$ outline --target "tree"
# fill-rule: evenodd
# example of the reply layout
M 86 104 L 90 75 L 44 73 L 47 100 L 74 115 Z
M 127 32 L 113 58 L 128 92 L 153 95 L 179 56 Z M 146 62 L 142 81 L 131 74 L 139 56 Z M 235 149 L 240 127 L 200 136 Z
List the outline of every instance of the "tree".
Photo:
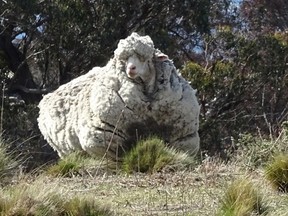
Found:
M 228 148 L 235 148 L 234 141 L 243 133 L 261 134 L 264 137 L 276 137 L 281 133 L 280 129 L 282 124 L 287 118 L 288 114 L 287 109 L 288 105 L 286 97 L 288 90 L 287 86 L 288 68 L 287 62 L 288 56 L 288 36 L 286 32 L 279 29 L 271 17 L 271 22 L 265 23 L 265 28 L 257 23 L 260 20 L 255 20 L 243 14 L 243 7 L 249 2 L 250 4 L 260 2 L 258 1 L 244 1 L 239 6 L 239 15 L 236 10 L 232 10 L 219 21 L 224 20 L 225 16 L 231 17 L 237 15 L 237 17 L 232 23 L 227 22 L 216 25 L 211 35 L 206 35 L 203 41 L 201 48 L 202 52 L 194 53 L 194 58 L 197 62 L 187 62 L 182 71 L 185 76 L 190 79 L 199 92 L 199 100 L 202 106 L 201 115 L 202 119 L 200 132 L 202 147 L 211 153 L 219 152 L 222 153 Z M 263 2 L 264 11 L 274 11 L 266 1 L 261 1 Z M 261 27 L 262 31 L 256 31 L 256 26 Z M 265 19 L 269 19 L 268 15 Z
M 288 16 L 287 12 L 288 6 L 288 2 L 284 0 L 276 0 L 272 1 L 266 0 L 247 0 L 242 3 L 240 8 L 241 14 L 247 24 L 246 28 L 255 34 L 267 33 L 277 31 L 283 31 L 287 30 L 288 26 L 287 19 L 288 21 Z
M 43 88 L 43 86 L 54 88 L 86 72 L 96 65 L 104 65 L 113 54 L 119 39 L 126 37 L 134 31 L 140 32 L 151 35 L 157 45 L 180 62 L 183 54 L 187 48 L 192 46 L 191 42 L 199 34 L 208 31 L 208 21 L 209 1 L 186 1 L 182 2 L 176 1 L 130 1 L 126 2 L 112 1 L 82 1 L 78 0 L 72 1 L 42 1 L 34 0 L 24 1 L 14 0 L 9 2 L 1 1 L 1 13 L 2 21 L 0 27 L 1 33 L 0 48 L 4 53 L 8 64 L 9 70 L 13 72 L 13 77 L 9 82 L 9 90 L 22 90 L 18 92 L 28 101 L 29 95 L 24 95 L 23 90 L 27 92 L 32 88 Z
M 0 52 L 1 80 L 4 87 L 5 98 L 18 94 L 26 103 L 23 109 L 26 113 L 30 113 L 27 105 L 37 104 L 42 94 L 50 91 L 78 76 L 85 73 L 93 67 L 105 65 L 112 56 L 119 40 L 128 36 L 134 31 L 151 36 L 156 46 L 171 57 L 178 68 L 182 68 L 182 73 L 198 91 L 199 101 L 202 106 L 200 131 L 202 148 L 212 153 L 221 152 L 232 145 L 231 137 L 237 138 L 240 133 L 258 133 L 259 129 L 264 135 L 278 136 L 281 123 L 287 118 L 287 68 L 288 49 L 287 20 L 287 3 L 283 0 L 270 1 L 266 0 L 245 0 L 241 1 L 225 0 L 200 0 L 170 1 L 160 0 L 156 1 L 146 0 L 137 1 L 95 0 L 59 0 L 51 1 L 29 0 L 25 1 L 17 0 L 6 1 L 0 0 Z M 22 112 L 8 101 L 6 110 L 14 114 L 5 123 L 5 129 L 16 130 L 18 124 L 15 118 Z M 34 129 L 29 131 L 29 126 L 23 137 L 37 133 L 37 125 L 33 125 Z M 10 134 L 21 134 L 18 130 Z

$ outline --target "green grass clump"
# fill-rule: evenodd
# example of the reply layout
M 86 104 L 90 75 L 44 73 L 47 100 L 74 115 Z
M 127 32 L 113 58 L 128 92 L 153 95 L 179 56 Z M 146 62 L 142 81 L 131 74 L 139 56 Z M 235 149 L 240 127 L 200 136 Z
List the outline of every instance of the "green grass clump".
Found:
M 96 199 L 92 197 L 78 198 L 80 197 L 75 197 L 72 199 L 68 201 L 63 207 L 68 214 L 66 215 L 76 215 L 95 216 L 103 216 L 114 215 L 108 206 L 101 206 L 94 200 Z
M 125 154 L 123 158 L 123 163 L 122 167 L 124 172 L 129 173 L 138 172 L 149 173 L 153 173 L 161 170 L 166 167 L 175 168 L 189 164 L 191 164 L 193 160 L 185 153 L 178 152 L 174 149 L 165 146 L 164 141 L 156 137 L 151 137 L 144 140 L 139 141 L 133 149 Z
M 84 152 L 81 152 L 77 151 L 79 152 L 74 152 L 59 160 L 56 164 L 52 165 L 49 166 L 46 172 L 48 175 L 56 177 L 68 177 L 88 175 L 90 176 L 105 172 L 109 172 L 113 173 L 117 171 L 117 165 L 114 161 L 110 160 L 107 158 L 101 158 L 93 157 Z
M 83 165 L 83 161 L 85 161 L 86 157 L 83 153 L 79 152 L 74 152 L 64 158 L 59 160 L 57 164 L 50 166 L 47 171 L 48 174 L 53 176 L 57 176 L 70 177 L 79 173 L 79 171 Z
M 30 185 L 23 183 L 2 189 L 1 188 L 0 195 L 0 215 L 11 215 L 24 216 L 29 215 L 34 216 L 47 215 L 51 216 L 66 215 L 85 215 L 89 216 L 104 215 L 112 215 L 112 211 L 107 206 L 103 206 L 97 203 L 95 197 L 86 198 L 74 196 L 70 197 L 65 196 L 68 194 L 61 190 L 55 185 L 48 184 L 44 181 L 38 181 L 40 180 L 34 182 Z
M 238 180 L 233 182 L 228 188 L 225 194 L 220 207 L 219 216 L 235 216 L 250 215 L 254 213 L 258 215 L 258 214 L 262 214 L 265 212 L 265 208 L 263 204 L 263 199 L 254 187 L 252 183 L 245 179 L 241 179 L 243 180 Z
M 280 191 L 284 192 L 288 192 L 288 154 L 280 154 L 276 156 L 275 156 L 271 162 L 271 163 L 267 165 L 265 172 L 265 177 L 271 182 L 272 186 L 279 190 Z

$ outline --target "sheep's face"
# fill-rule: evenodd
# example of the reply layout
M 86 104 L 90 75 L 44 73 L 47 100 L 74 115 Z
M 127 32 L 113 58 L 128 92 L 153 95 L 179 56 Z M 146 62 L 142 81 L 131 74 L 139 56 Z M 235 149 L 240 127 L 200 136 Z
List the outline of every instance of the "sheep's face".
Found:
M 126 73 L 129 78 L 134 79 L 138 77 L 142 78 L 147 77 L 147 76 L 150 72 L 150 60 L 148 59 L 144 59 L 135 54 L 128 58 L 126 65 Z
M 134 54 L 128 58 L 126 65 L 126 73 L 128 77 L 132 79 L 137 79 L 135 78 L 140 77 L 144 82 L 150 79 L 151 77 L 152 72 L 153 74 L 154 68 L 152 63 L 152 59 L 145 59 L 140 56 L 136 54 Z M 156 61 L 161 62 L 167 60 L 168 58 L 165 54 L 161 53 L 159 53 L 154 55 L 154 57 Z

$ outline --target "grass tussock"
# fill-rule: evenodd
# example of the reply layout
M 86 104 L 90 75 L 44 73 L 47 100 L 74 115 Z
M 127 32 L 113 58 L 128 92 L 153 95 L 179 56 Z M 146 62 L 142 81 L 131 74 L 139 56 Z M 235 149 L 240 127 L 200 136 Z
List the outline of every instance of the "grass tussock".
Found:
M 101 205 L 97 203 L 95 197 L 84 198 L 79 196 L 77 197 L 66 197 L 67 193 L 66 193 L 61 190 L 55 185 L 47 184 L 42 181 L 36 181 L 31 184 L 33 185 L 24 184 L 20 184 L 16 186 L 12 187 L 7 187 L 1 190 L 0 201 L 0 215 L 14 215 L 21 216 L 32 215 L 30 216 L 43 215 L 55 216 L 62 215 L 88 215 L 86 216 L 112 215 L 112 211 L 107 206 Z
M 77 151 L 72 153 L 61 159 L 55 164 L 49 166 L 46 172 L 49 175 L 55 177 L 66 177 L 83 176 L 87 175 L 92 176 L 105 172 L 106 173 L 114 173 L 118 170 L 117 163 L 107 158 L 101 158 L 93 157 L 83 152 L 81 152 Z
M 92 196 L 88 197 L 90 196 L 83 198 L 76 197 L 72 199 L 68 202 L 64 204 L 63 208 L 65 209 L 65 212 L 70 213 L 67 215 L 76 215 L 95 216 L 106 216 L 113 215 L 112 211 L 110 210 L 109 206 L 105 205 L 100 206 L 95 200 L 95 196 L 94 199 Z
M 13 157 L 11 153 L 8 153 L 4 143 L 1 139 L 0 142 L 0 183 L 4 183 L 7 179 L 8 178 L 12 177 L 15 173 L 15 171 L 20 163 L 18 160 Z
M 129 173 L 138 172 L 149 173 L 153 173 L 161 170 L 165 168 L 172 169 L 177 169 L 186 165 L 193 163 L 193 159 L 189 157 L 186 153 L 183 153 L 171 148 L 165 146 L 164 141 L 156 137 L 151 137 L 144 140 L 139 141 L 133 149 L 124 155 L 122 168 L 124 172 Z
M 242 180 L 237 180 L 232 183 L 228 188 L 221 203 L 220 210 L 218 214 L 220 216 L 233 216 L 252 215 L 253 213 L 258 215 L 263 214 L 264 214 L 266 209 L 263 204 L 263 200 L 261 196 L 250 181 L 245 179 L 240 179 Z
M 64 158 L 59 160 L 56 164 L 49 167 L 46 173 L 52 176 L 56 176 L 71 177 L 74 175 L 77 175 L 83 164 L 83 160 L 84 162 L 86 158 L 81 152 L 74 152 Z
M 288 192 L 288 155 L 287 153 L 285 154 L 280 154 L 274 157 L 272 161 L 268 164 L 265 171 L 265 175 L 266 179 L 270 181 L 273 187 L 282 192 Z

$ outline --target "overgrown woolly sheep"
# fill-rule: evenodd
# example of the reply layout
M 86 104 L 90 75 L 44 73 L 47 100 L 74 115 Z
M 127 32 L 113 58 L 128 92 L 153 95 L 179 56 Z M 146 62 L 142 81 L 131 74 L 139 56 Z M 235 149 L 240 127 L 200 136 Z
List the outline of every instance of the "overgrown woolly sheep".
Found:
M 172 145 L 191 153 L 197 152 L 199 147 L 198 126 L 199 107 L 194 91 L 182 77 L 178 75 L 174 66 L 167 56 L 154 48 L 153 42 L 149 36 L 142 37 L 133 32 L 132 35 L 120 41 L 112 59 L 108 63 L 104 68 L 96 67 L 86 74 L 77 78 L 66 84 L 61 86 L 55 91 L 43 97 L 39 105 L 40 110 L 38 120 L 40 130 L 47 141 L 58 153 L 62 157 L 76 150 L 83 150 L 92 155 L 102 155 L 106 153 L 114 158 L 119 156 L 139 139 L 152 134 L 159 136 Z

